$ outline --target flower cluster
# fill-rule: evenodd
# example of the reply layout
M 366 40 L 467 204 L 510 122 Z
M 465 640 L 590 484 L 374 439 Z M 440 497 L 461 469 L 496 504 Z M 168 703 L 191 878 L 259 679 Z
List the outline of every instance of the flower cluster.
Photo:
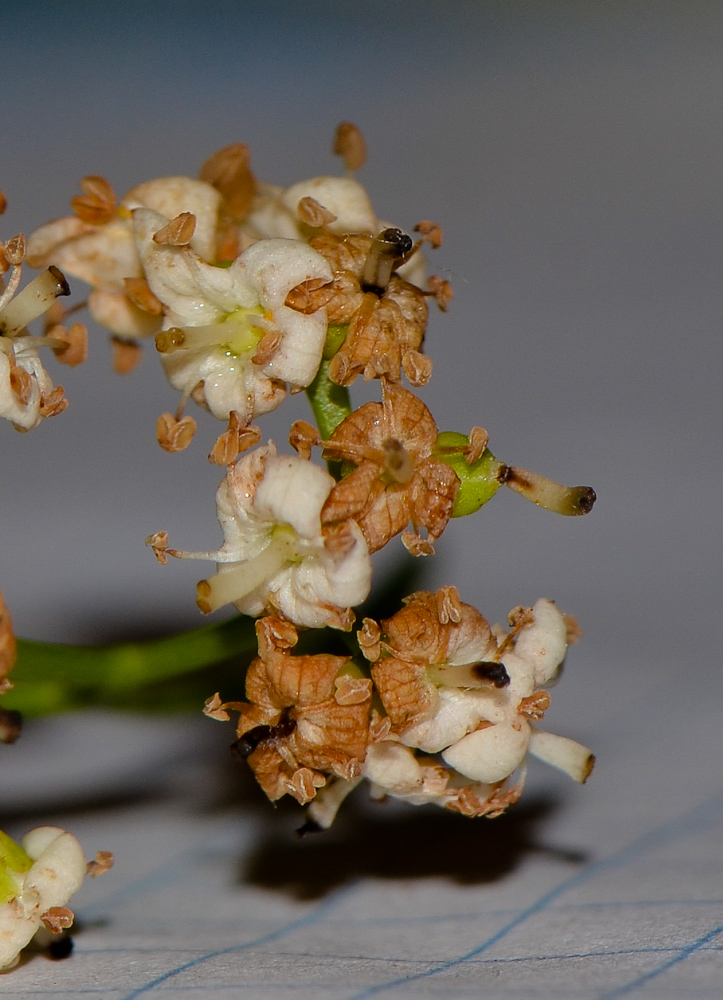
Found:
M 138 360 L 142 339 L 152 338 L 166 376 L 180 395 L 177 411 L 158 417 L 157 440 L 170 453 L 188 447 L 197 427 L 186 406 L 195 402 L 223 423 L 208 458 L 226 469 L 215 500 L 224 543 L 214 552 L 193 552 L 170 548 L 165 530 L 146 538 L 161 564 L 171 557 L 213 560 L 217 571 L 198 584 L 197 604 L 205 614 L 229 604 L 257 619 L 258 653 L 246 675 L 246 701 L 224 701 L 218 693 L 207 702 L 206 714 L 221 720 L 238 711 L 236 752 L 246 758 L 270 799 L 288 794 L 309 807 L 310 822 L 326 828 L 346 794 L 365 778 L 376 796 L 391 795 L 413 803 L 431 802 L 470 816 L 496 816 L 520 795 L 528 752 L 585 781 L 594 759 L 584 746 L 536 728 L 550 701 L 544 685 L 552 680 L 577 629 L 548 599 L 510 613 L 508 628 L 493 627 L 451 587 L 407 596 L 397 614 L 378 622 L 367 617 L 355 631 L 356 610 L 369 597 L 373 555 L 398 536 L 412 556 L 431 556 L 450 519 L 477 512 L 503 485 L 556 512 L 572 516 L 589 512 L 596 497 L 590 488 L 569 488 L 500 461 L 489 451 L 487 431 L 475 426 L 468 434 L 440 432 L 428 407 L 416 393 L 432 377 L 432 362 L 424 351 L 430 299 L 445 313 L 453 296 L 448 280 L 427 275 L 422 249 L 442 246 L 441 227 L 426 219 L 413 226 L 416 239 L 376 215 L 367 193 L 353 175 L 365 160 L 365 143 L 358 129 L 346 121 L 336 131 L 334 150 L 344 159 L 345 177 L 314 177 L 282 188 L 256 180 L 245 145 L 223 148 L 203 164 L 198 178 L 170 176 L 140 183 L 119 200 L 105 178 L 86 176 L 69 216 L 44 225 L 28 239 L 27 258 L 35 266 L 59 267 L 91 284 L 87 308 L 113 335 L 116 369 L 128 372 Z M 288 436 L 295 454 L 280 454 L 272 441 L 262 445 L 256 420 L 305 390 L 316 422 L 295 421 Z M 292 652 L 301 630 L 330 628 L 349 633 L 351 656 Z M 358 378 L 378 383 L 378 399 L 353 410 L 348 390 Z M 50 398 L 37 375 L 39 411 Z M 23 366 L 24 340 L 7 372 Z M 318 447 L 327 469 L 311 459 Z M 4 325 L 8 343 L 18 325 Z

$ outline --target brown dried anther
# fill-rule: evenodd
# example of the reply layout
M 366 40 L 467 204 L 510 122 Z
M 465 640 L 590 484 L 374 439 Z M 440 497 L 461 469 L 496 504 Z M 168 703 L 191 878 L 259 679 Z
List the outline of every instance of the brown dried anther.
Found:
M 290 651 L 297 642 L 297 630 L 289 623 L 273 616 L 258 620 L 256 627 L 259 643 L 259 656 L 250 664 L 246 680 L 247 703 L 222 703 L 213 699 L 210 708 L 214 714 L 229 709 L 239 711 L 236 751 L 247 759 L 259 783 L 272 801 L 288 793 L 303 804 L 311 800 L 330 774 L 349 780 L 359 777 L 366 752 L 371 698 L 371 680 L 347 675 L 343 671 L 351 658 L 328 655 L 294 656 Z
M 18 234 L 9 239 L 4 245 L 4 256 L 8 264 L 14 266 L 21 264 L 25 257 L 26 251 L 26 242 L 24 234 Z
M 227 430 L 218 437 L 211 452 L 208 457 L 209 461 L 220 466 L 226 466 L 234 462 L 238 455 L 259 443 L 261 439 L 261 429 L 254 425 L 244 426 L 241 418 L 237 411 L 230 411 Z
M 106 851 L 98 851 L 94 860 L 87 863 L 87 873 L 94 878 L 107 872 L 114 865 L 114 856 L 112 852 Z
M 371 552 L 377 551 L 411 522 L 413 530 L 408 537 L 409 545 L 425 554 L 432 549 L 431 542 L 440 536 L 450 517 L 460 480 L 450 467 L 431 456 L 437 436 L 437 427 L 429 410 L 415 395 L 400 386 L 383 383 L 383 403 L 366 403 L 343 421 L 325 444 L 324 457 L 352 462 L 357 467 L 334 487 L 322 511 L 322 520 L 326 523 L 340 522 L 352 517 L 360 526 Z M 428 539 L 421 538 L 420 529 L 426 529 Z
M 297 208 L 297 214 L 301 222 L 305 223 L 313 228 L 322 228 L 330 224 L 335 221 L 337 217 L 311 196 L 306 196 L 299 201 Z
M 432 274 L 427 281 L 427 286 L 428 294 L 434 298 L 440 310 L 446 312 L 449 304 L 453 297 L 453 292 L 451 284 L 448 280 Z
M 429 220 L 424 220 L 414 226 L 414 231 L 419 232 L 422 237 L 422 242 L 429 242 L 434 249 L 439 248 L 442 244 L 442 230 L 439 225 Z
M 250 168 L 250 154 L 247 144 L 236 143 L 219 150 L 203 163 L 199 173 L 199 178 L 215 187 L 223 196 L 225 209 L 236 222 L 245 219 L 252 206 L 256 190 L 256 180 Z
M 117 202 L 114 190 L 108 181 L 100 176 L 90 175 L 81 179 L 80 184 L 83 195 L 74 196 L 71 200 L 73 210 L 80 220 L 90 225 L 98 226 L 106 224 L 115 214 Z
M 58 415 L 66 410 L 69 404 L 67 399 L 64 394 L 64 388 L 61 386 L 57 386 L 46 395 L 41 395 L 40 406 L 40 417 L 47 418 Z
M 168 561 L 167 557 L 168 547 L 168 533 L 165 531 L 159 531 L 150 535 L 145 538 L 145 544 L 151 548 L 156 559 L 161 565 L 166 565 Z
M 146 279 L 142 277 L 130 277 L 123 280 L 125 294 L 132 303 L 144 312 L 153 315 L 160 316 L 163 312 L 163 305 L 151 290 Z
M 87 360 L 88 348 L 88 331 L 84 324 L 76 323 L 67 328 L 62 325 L 53 326 L 47 331 L 47 336 L 60 342 L 58 346 L 52 348 L 59 363 L 72 367 L 82 364 Z
M 196 430 L 196 421 L 189 415 L 179 419 L 167 411 L 158 418 L 156 426 L 156 434 L 157 440 L 161 447 L 168 452 L 175 453 L 185 449 L 190 445 Z
M 63 906 L 52 906 L 42 914 L 40 919 L 44 927 L 53 934 L 57 934 L 73 925 L 74 919 L 74 912 L 67 907 Z
M 112 362 L 112 366 L 114 371 L 118 374 L 128 374 L 137 368 L 142 357 L 142 348 L 135 342 L 116 336 L 111 336 Z
M 158 244 L 173 246 L 187 246 L 192 238 L 196 227 L 196 217 L 192 213 L 182 212 L 154 234 L 153 241 Z
M 5 679 L 15 663 L 17 648 L 16 640 L 13 632 L 11 615 L 0 592 L 0 683 Z
M 289 442 L 300 457 L 309 460 L 311 456 L 312 447 L 321 443 L 317 429 L 305 420 L 298 420 L 293 423 L 290 429 L 289 436 Z
M 366 160 L 366 144 L 362 134 L 358 127 L 351 122 L 343 121 L 336 127 L 333 146 L 333 153 L 343 158 L 347 171 L 354 172 L 363 166 Z

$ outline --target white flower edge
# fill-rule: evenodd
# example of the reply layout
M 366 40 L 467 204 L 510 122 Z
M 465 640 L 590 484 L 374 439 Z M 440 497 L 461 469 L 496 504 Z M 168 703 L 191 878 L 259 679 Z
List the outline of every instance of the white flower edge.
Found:
M 319 176 L 294 183 L 284 190 L 268 185 L 262 187 L 261 195 L 241 228 L 252 234 L 252 238 L 269 238 L 273 237 L 304 238 L 309 229 L 300 222 L 297 210 L 300 201 L 308 197 L 312 198 L 337 217 L 326 227 L 338 235 L 353 233 L 366 233 L 374 236 L 381 228 L 365 188 L 357 181 L 351 178 L 328 176 Z
M 225 541 L 219 552 L 186 554 L 196 558 L 216 558 L 218 574 L 199 584 L 199 605 L 208 611 L 232 602 L 241 612 L 255 617 L 270 609 L 277 609 L 295 624 L 310 627 L 351 627 L 345 623 L 345 611 L 365 601 L 371 586 L 371 560 L 361 531 L 355 522 L 348 521 L 346 543 L 340 550 L 327 544 L 321 528 L 320 511 L 335 481 L 323 469 L 295 456 L 277 456 L 275 446 L 271 443 L 239 459 L 228 471 L 217 492 L 217 510 Z
M 80 844 L 74 836 L 57 827 L 45 826 L 34 829 L 24 836 L 20 842 L 21 847 L 34 862 L 28 871 L 17 876 L 18 892 L 17 897 L 0 906 L 0 970 L 7 970 L 17 963 L 20 951 L 28 944 L 41 926 L 43 916 L 51 907 L 64 906 L 81 886 L 87 871 L 86 861 Z

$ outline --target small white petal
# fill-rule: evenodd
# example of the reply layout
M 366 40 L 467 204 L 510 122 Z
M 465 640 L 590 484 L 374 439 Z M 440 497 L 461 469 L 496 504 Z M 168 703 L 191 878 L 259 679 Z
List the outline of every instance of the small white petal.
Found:
M 253 501 L 254 510 L 263 520 L 288 524 L 301 536 L 308 539 L 317 539 L 321 534 L 320 511 L 334 484 L 333 478 L 322 468 L 295 456 L 271 456 L 266 460 L 264 475 L 258 486 Z
M 342 235 L 348 233 L 367 233 L 375 236 L 381 227 L 377 219 L 366 191 L 362 185 L 351 178 L 326 176 L 322 176 L 295 183 L 283 192 L 282 201 L 290 213 L 295 217 L 299 202 L 306 197 L 311 197 L 337 217 L 327 228 L 333 232 Z
M 220 192 L 207 182 L 184 176 L 173 176 L 144 182 L 130 190 L 123 199 L 122 205 L 130 210 L 140 207 L 146 207 L 162 214 L 170 220 L 185 212 L 192 213 L 196 218 L 196 226 L 189 246 L 206 261 L 214 261 L 216 250 L 216 232 L 222 199 Z
M 518 637 L 515 648 L 517 655 L 527 659 L 534 667 L 536 685 L 544 684 L 554 677 L 565 656 L 567 645 L 567 630 L 563 616 L 552 601 L 540 598 L 533 607 L 534 620 L 532 625 L 522 629 Z
M 483 721 L 501 721 L 505 716 L 504 709 L 498 705 L 499 697 L 497 692 L 481 690 L 464 690 L 442 687 L 437 689 L 437 706 L 431 717 L 405 729 L 399 734 L 402 742 L 411 747 L 415 747 L 429 753 L 437 753 L 456 743 Z
M 442 756 L 446 763 L 473 780 L 492 784 L 508 777 L 522 762 L 526 754 L 530 737 L 530 727 L 526 722 L 522 722 L 519 729 L 511 725 L 501 724 L 493 725 L 469 734 L 443 752 Z

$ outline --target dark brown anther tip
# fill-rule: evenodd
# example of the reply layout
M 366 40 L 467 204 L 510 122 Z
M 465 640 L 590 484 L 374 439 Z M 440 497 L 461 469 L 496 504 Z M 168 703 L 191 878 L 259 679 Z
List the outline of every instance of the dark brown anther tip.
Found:
M 503 663 L 495 661 L 482 661 L 472 667 L 472 672 L 478 679 L 490 681 L 496 688 L 500 689 L 509 685 L 510 681 L 510 677 Z
M 377 239 L 389 245 L 388 253 L 394 253 L 395 257 L 403 257 L 410 252 L 413 246 L 413 242 L 410 236 L 406 234 L 398 228 L 392 227 L 382 231 L 377 237 Z
M 580 514 L 586 514 L 591 511 L 597 499 L 595 491 L 590 487 L 580 487 L 576 505 Z
M 57 297 L 65 296 L 69 296 L 71 293 L 70 287 L 62 271 L 54 265 L 52 265 L 47 269 L 56 281 L 59 289 L 57 293 Z

